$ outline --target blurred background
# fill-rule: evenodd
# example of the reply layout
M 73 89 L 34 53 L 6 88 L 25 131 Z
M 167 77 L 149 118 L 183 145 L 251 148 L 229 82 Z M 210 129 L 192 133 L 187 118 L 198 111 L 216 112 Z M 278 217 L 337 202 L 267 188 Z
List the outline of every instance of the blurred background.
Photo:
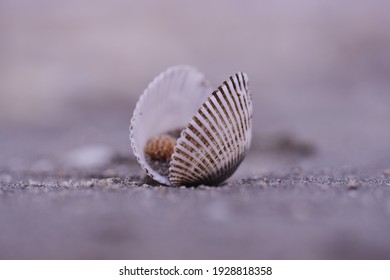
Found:
M 334 258 L 389 258 L 390 164 L 390 1 L 367 1 L 361 0 L 231 1 L 66 0 L 0 0 L 0 225 L 0 254 L 0 258 L 103 258 L 196 258 L 271 258 Z M 248 73 L 254 104 L 253 140 L 251 151 L 233 177 L 221 188 L 153 188 L 131 153 L 128 128 L 136 102 L 150 81 L 163 70 L 177 64 L 190 64 L 203 73 L 215 87 L 238 70 Z
M 59 131 L 77 125 L 82 136 L 94 124 L 104 122 L 114 125 L 120 121 L 118 139 L 110 143 L 128 149 L 127 127 L 137 99 L 149 82 L 159 73 L 168 67 L 178 64 L 190 64 L 205 74 L 216 87 L 230 75 L 238 71 L 245 71 L 249 75 L 255 110 L 255 129 L 254 148 L 261 146 L 262 137 L 277 134 L 291 135 L 313 146 L 317 156 L 310 161 L 309 166 L 350 166 L 367 169 L 390 164 L 390 91 L 390 3 L 386 1 L 347 0 L 343 1 L 324 0 L 272 1 L 126 1 L 122 0 L 102 1 L 0 0 L 0 120 L 3 135 L 10 134 L 14 126 L 20 126 L 28 131 L 33 128 L 56 127 Z M 88 143 L 100 137 L 100 142 L 107 141 L 100 128 L 86 136 L 78 144 Z M 15 145 L 17 136 L 3 136 L 3 144 Z

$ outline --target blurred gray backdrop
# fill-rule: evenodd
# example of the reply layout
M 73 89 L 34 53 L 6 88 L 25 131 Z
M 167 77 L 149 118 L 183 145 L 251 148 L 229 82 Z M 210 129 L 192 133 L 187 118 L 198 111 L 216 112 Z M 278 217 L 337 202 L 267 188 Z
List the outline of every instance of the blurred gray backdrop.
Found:
M 0 0 L 0 120 L 3 125 L 21 123 L 33 126 L 62 124 L 69 116 L 74 104 L 85 104 L 84 110 L 97 107 L 102 111 L 115 109 L 128 112 L 129 120 L 137 98 L 153 77 L 166 68 L 178 64 L 191 64 L 204 73 L 215 86 L 238 70 L 248 72 L 255 107 L 255 129 L 254 146 L 258 145 L 262 136 L 274 133 L 289 133 L 313 144 L 318 156 L 310 162 L 311 166 L 352 166 L 364 169 L 390 165 L 390 27 L 390 1 L 335 0 L 261 1 L 126 1 L 122 0 L 102 1 Z

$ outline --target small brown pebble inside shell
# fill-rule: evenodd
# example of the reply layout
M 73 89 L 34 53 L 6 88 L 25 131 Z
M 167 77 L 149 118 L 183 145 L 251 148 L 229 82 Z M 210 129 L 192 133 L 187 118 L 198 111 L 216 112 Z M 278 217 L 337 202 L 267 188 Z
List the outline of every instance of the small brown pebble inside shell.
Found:
M 155 137 L 147 141 L 146 145 L 144 149 L 145 154 L 149 156 L 151 159 L 163 161 L 169 161 L 174 151 L 174 148 L 176 144 L 176 138 L 166 134 L 164 134 Z

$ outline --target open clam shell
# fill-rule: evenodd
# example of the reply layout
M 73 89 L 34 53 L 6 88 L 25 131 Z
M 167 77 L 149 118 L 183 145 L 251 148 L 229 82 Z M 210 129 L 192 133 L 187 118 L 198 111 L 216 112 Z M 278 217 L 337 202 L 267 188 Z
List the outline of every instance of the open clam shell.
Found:
M 185 185 L 197 185 L 201 184 L 214 185 L 223 181 L 233 174 L 249 150 L 251 139 L 252 102 L 248 86 L 248 79 L 245 73 L 240 72 L 232 76 L 220 86 L 217 90 L 213 91 L 202 74 L 188 66 L 176 66 L 165 71 L 152 81 L 141 96 L 136 106 L 130 126 L 130 138 L 133 151 L 138 161 L 149 176 L 163 184 L 176 186 Z

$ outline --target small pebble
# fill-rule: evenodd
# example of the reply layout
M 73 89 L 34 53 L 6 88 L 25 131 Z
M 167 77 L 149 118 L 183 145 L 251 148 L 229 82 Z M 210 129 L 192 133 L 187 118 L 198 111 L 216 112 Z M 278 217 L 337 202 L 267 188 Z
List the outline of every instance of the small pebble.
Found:
M 390 178 L 390 168 L 388 168 L 384 170 L 383 173 L 385 176 L 389 176 Z
M 261 180 L 256 183 L 256 184 L 261 187 L 266 188 L 268 186 L 266 182 L 262 180 Z
M 28 184 L 31 185 L 39 185 L 39 182 L 31 179 L 29 181 L 28 179 Z
M 358 188 L 360 184 L 359 183 L 356 179 L 349 179 L 347 183 L 347 188 L 350 189 L 356 189 Z
M 59 183 L 60 187 L 69 188 L 72 186 L 71 181 L 63 181 Z
M 170 158 L 174 151 L 174 148 L 176 144 L 176 138 L 173 137 L 169 135 L 164 134 L 157 137 L 151 138 L 153 139 L 148 140 L 144 149 L 145 154 L 147 154 L 151 159 L 156 160 L 169 161 Z
M 89 187 L 94 187 L 95 186 L 95 182 L 93 180 L 89 180 L 85 182 L 85 186 L 91 188 Z

